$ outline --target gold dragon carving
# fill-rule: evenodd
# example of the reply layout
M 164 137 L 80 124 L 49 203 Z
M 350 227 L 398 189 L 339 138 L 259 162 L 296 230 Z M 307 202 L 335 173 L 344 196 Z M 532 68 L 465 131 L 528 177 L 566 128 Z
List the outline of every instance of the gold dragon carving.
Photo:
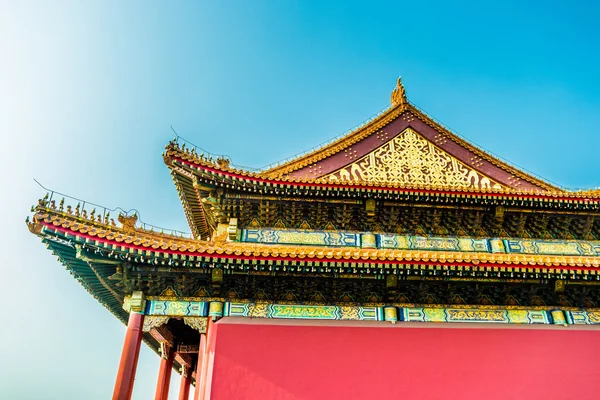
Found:
M 407 128 L 395 138 L 354 162 L 324 177 L 331 182 L 364 182 L 381 184 L 416 185 L 432 187 L 457 188 L 502 189 L 501 185 L 488 177 L 469 167 L 432 143 L 410 128 Z

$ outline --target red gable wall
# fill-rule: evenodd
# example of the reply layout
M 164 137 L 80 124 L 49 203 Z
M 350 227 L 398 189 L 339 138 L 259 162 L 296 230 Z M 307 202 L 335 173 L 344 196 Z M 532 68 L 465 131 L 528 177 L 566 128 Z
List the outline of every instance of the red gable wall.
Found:
M 210 399 L 312 399 L 538 399 L 599 399 L 600 395 L 597 384 L 600 380 L 600 330 L 576 330 L 571 327 L 552 327 L 544 329 L 512 326 L 493 328 L 486 326 L 435 324 L 346 323 L 342 322 L 277 321 L 262 319 L 225 318 L 215 324 L 209 342 L 214 353 Z

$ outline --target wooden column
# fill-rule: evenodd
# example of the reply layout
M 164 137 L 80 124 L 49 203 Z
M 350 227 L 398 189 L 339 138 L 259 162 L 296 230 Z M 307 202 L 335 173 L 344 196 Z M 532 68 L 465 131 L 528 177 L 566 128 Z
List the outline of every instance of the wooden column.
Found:
M 209 316 L 206 330 L 206 334 L 201 334 L 198 358 L 197 376 L 196 383 L 196 391 L 194 400 L 204 400 L 206 398 L 207 385 L 211 385 L 209 381 L 211 378 L 209 370 L 209 353 L 208 340 L 212 327 L 215 321 Z
M 164 341 L 161 345 L 161 352 L 162 354 L 157 382 L 156 394 L 155 395 L 155 400 L 168 400 L 168 396 L 170 383 L 171 375 L 175 353 L 174 349 Z
M 136 312 L 131 312 L 129 318 L 125 339 L 115 385 L 112 400 L 130 400 L 131 398 L 140 349 L 142 340 L 144 315 Z
M 181 380 L 178 400 L 189 400 L 189 396 L 190 390 L 191 379 L 189 367 L 184 365 L 182 368 Z
M 198 357 L 198 361 L 196 369 L 196 385 L 195 389 L 194 400 L 203 400 L 203 379 L 204 375 L 203 372 L 205 368 L 206 353 L 206 349 L 207 339 L 205 333 L 201 333 L 200 336 L 199 348 Z

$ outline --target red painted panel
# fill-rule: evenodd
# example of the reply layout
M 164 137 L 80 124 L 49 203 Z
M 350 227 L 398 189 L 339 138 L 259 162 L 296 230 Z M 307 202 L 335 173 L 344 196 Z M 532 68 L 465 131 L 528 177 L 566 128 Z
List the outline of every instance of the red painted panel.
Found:
M 214 358 L 212 368 L 211 399 L 402 399 L 599 399 L 600 393 L 597 384 L 600 378 L 600 330 L 576 330 L 571 327 L 553 327 L 542 329 L 527 327 L 476 327 L 472 325 L 410 324 L 366 323 L 359 326 L 355 323 L 332 322 L 316 325 L 307 321 L 285 321 L 275 324 L 270 320 L 225 318 L 214 325 Z

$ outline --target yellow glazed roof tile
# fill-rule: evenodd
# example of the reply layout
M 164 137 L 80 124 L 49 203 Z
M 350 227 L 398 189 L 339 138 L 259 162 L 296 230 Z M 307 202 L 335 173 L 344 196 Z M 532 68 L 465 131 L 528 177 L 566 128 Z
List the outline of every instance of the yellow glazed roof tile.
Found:
M 437 263 L 441 265 L 462 264 L 478 265 L 485 264 L 494 264 L 503 268 L 516 268 L 526 266 L 575 267 L 600 267 L 600 257 L 588 256 L 573 256 L 497 253 L 472 253 L 453 251 L 437 251 L 351 248 L 328 247 L 309 245 L 294 245 L 262 244 L 226 241 L 225 236 L 216 237 L 211 241 L 191 239 L 134 228 L 128 228 L 87 219 L 47 207 L 38 206 L 32 222 L 28 223 L 31 231 L 40 235 L 43 227 L 57 230 L 89 239 L 121 246 L 132 249 L 138 249 L 195 256 L 224 256 L 278 258 L 300 261 L 314 260 L 324 262 L 332 262 L 341 261 L 413 263 Z

